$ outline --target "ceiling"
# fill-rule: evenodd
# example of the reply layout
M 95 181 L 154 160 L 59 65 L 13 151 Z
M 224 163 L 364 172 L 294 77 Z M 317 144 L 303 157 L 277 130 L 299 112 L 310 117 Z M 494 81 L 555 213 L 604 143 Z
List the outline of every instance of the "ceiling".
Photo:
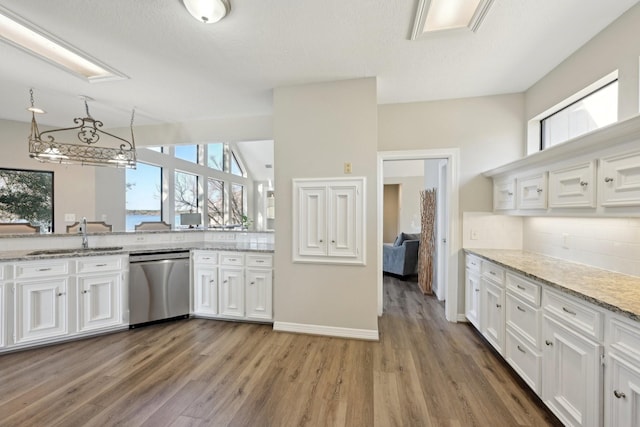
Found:
M 85 113 L 78 95 L 88 95 L 96 100 L 90 103 L 92 115 L 102 120 L 106 127 L 128 126 L 131 107 L 136 107 L 136 124 L 168 123 L 234 116 L 268 115 L 272 113 L 272 88 L 280 86 L 377 76 L 378 103 L 396 103 L 523 92 L 639 0 L 496 0 L 479 31 L 439 35 L 410 42 L 409 38 L 418 0 L 231 0 L 231 14 L 217 24 L 202 24 L 191 17 L 180 0 L 26 0 L 0 0 L 0 5 L 130 77 L 126 80 L 91 84 L 8 45 L 0 42 L 0 118 L 28 122 L 28 88 L 34 87 L 36 104 L 49 112 L 38 121 L 56 126 L 69 125 L 71 118 Z

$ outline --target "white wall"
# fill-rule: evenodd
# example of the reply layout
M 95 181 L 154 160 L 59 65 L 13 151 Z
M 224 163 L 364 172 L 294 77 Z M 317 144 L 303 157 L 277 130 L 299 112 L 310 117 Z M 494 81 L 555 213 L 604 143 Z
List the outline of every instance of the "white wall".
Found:
M 459 203 L 460 212 L 469 211 L 492 211 L 492 181 L 484 177 L 480 173 L 519 158 L 523 155 L 525 127 L 524 116 L 524 96 L 519 94 L 416 103 L 378 105 L 378 151 L 416 150 L 459 147 L 461 155 L 459 168 L 460 172 L 459 182 L 460 186 Z M 458 313 L 464 313 L 464 263 L 460 252 L 458 294 Z M 462 217 L 457 221 L 462 224 Z
M 376 79 L 362 79 L 277 88 L 274 91 L 274 137 L 275 159 L 276 214 L 275 227 L 277 231 L 274 260 L 275 268 L 274 304 L 276 329 L 279 323 L 296 324 L 308 328 L 318 326 L 332 330 L 363 331 L 377 335 L 377 273 L 376 228 L 377 224 L 376 163 L 377 122 Z M 366 266 L 308 264 L 292 262 L 292 178 L 343 177 L 343 162 L 352 162 L 353 176 L 366 176 Z
M 54 227 L 56 233 L 66 233 L 66 224 L 64 220 L 64 214 L 69 213 L 75 214 L 78 220 L 85 216 L 90 220 L 96 219 L 94 193 L 96 168 L 91 166 L 65 165 L 42 163 L 30 158 L 28 152 L 28 138 L 30 131 L 30 122 L 23 122 L 0 120 L 0 144 L 1 150 L 0 167 L 46 171 L 54 171 Z M 47 130 L 43 126 L 40 131 Z
M 424 180 L 422 176 L 414 177 L 384 177 L 384 184 L 400 184 L 400 189 L 399 218 L 398 231 L 408 233 L 419 233 L 421 229 L 420 198 L 420 193 L 424 188 Z

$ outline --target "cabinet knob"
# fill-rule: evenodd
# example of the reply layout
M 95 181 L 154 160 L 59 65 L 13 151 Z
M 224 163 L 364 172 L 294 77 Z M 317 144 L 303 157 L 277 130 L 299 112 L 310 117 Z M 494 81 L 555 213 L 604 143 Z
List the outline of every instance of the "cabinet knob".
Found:
M 548 340 L 545 340 L 545 344 L 548 346 L 553 346 L 553 342 Z
M 254 285 L 255 283 L 255 281 L 253 281 L 249 283 L 251 284 L 249 285 Z
M 224 280 L 223 283 L 228 283 L 228 280 Z
M 87 290 L 83 290 L 83 292 L 81 293 L 86 294 L 90 292 L 91 291 Z
M 513 196 L 513 192 L 508 192 L 507 195 L 509 196 Z
M 605 177 L 604 180 L 604 182 L 609 183 L 609 182 L 613 182 L 614 180 L 614 178 L 609 177 Z
M 210 284 L 214 284 L 215 282 L 214 278 L 213 280 L 212 278 L 209 282 Z
M 321 239 L 318 240 L 320 241 L 318 242 L 323 243 L 323 240 Z
M 537 188 L 537 193 L 542 193 L 543 191 L 543 189 L 541 188 Z
M 331 243 L 335 243 L 335 240 L 331 240 Z
M 580 185 L 584 187 L 588 186 L 588 182 L 582 181 L 581 180 Z
M 613 391 L 615 397 L 619 399 L 622 398 L 626 398 L 626 396 L 624 392 L 620 392 L 616 390 Z
M 496 308 L 500 308 L 503 306 L 500 304 L 496 304 Z
M 58 296 L 62 296 L 66 294 L 65 292 L 60 292 L 56 295 Z
M 479 292 L 479 288 L 475 288 L 477 289 L 474 289 L 475 292 Z

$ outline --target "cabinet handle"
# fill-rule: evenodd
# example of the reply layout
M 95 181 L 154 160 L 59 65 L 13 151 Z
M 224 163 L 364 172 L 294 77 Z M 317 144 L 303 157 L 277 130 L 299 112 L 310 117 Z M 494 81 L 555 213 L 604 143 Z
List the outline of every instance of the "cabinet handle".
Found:
M 254 262 L 259 263 L 264 263 L 264 260 L 257 260 Z
M 605 177 L 604 180 L 604 182 L 609 183 L 609 182 L 613 182 L 614 180 L 614 178 L 609 177 Z
M 565 307 L 562 307 L 562 310 L 567 313 L 571 315 L 576 315 L 576 312 L 570 310 Z
M 581 180 L 580 185 L 584 187 L 588 186 L 588 182 L 582 181 Z
M 58 296 L 62 296 L 66 294 L 66 292 L 60 292 L 56 295 Z
M 616 390 L 613 391 L 615 397 L 619 399 L 622 398 L 626 398 L 626 396 L 624 392 L 620 392 Z
M 479 292 L 479 288 L 475 288 L 477 289 L 474 289 L 475 292 Z
M 103 267 L 107 266 L 107 264 L 96 264 L 95 267 Z
M 520 285 L 516 285 L 517 288 L 521 290 L 525 290 L 526 288 Z
M 208 257 L 203 257 L 202 260 L 209 260 L 212 258 Z
M 237 259 L 233 258 L 229 258 L 228 261 L 233 262 L 237 261 Z
M 509 196 L 513 196 L 513 192 L 508 192 L 507 195 Z
M 493 271 L 489 271 L 490 274 L 494 276 L 496 276 L 496 273 Z
M 41 269 L 37 269 L 37 271 L 49 271 L 53 269 L 51 268 L 39 268 Z
M 249 285 L 254 285 L 255 283 L 255 281 L 253 281 L 249 283 L 251 284 Z
M 228 283 L 228 280 L 224 280 L 223 283 Z
M 517 309 L 522 312 L 526 312 L 526 310 L 522 308 L 521 308 L 518 304 Z
M 214 284 L 215 282 L 215 280 L 213 279 L 209 281 L 210 284 Z
M 500 304 L 496 304 L 496 308 L 500 308 L 503 306 Z
M 525 354 L 526 354 L 526 352 L 523 348 L 522 349 L 520 345 L 517 345 L 517 349 L 521 352 Z
M 543 191 L 543 189 L 541 188 L 537 188 L 537 193 L 542 193 Z
M 548 346 L 553 346 L 553 342 L 548 340 L 545 340 L 545 344 Z

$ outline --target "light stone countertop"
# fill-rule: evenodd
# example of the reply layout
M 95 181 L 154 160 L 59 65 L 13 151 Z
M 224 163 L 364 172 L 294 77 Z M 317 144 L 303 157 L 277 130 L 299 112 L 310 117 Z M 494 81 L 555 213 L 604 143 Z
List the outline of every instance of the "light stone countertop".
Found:
M 529 252 L 517 250 L 475 249 L 464 249 L 467 253 L 478 256 L 495 263 L 507 269 L 543 283 L 551 287 L 632 319 L 640 322 L 640 277 L 622 274 L 585 265 Z
M 11 251 L 0 251 L 0 262 L 30 261 L 85 256 L 122 255 L 175 251 L 204 250 L 212 250 L 242 252 L 254 252 L 273 253 L 275 245 L 267 243 L 233 242 L 174 242 L 170 243 L 129 245 L 120 247 L 106 247 L 100 251 L 93 248 L 86 250 L 79 248 L 70 252 L 65 249 L 65 253 L 43 253 L 31 255 L 33 253 L 43 252 L 35 249 Z

